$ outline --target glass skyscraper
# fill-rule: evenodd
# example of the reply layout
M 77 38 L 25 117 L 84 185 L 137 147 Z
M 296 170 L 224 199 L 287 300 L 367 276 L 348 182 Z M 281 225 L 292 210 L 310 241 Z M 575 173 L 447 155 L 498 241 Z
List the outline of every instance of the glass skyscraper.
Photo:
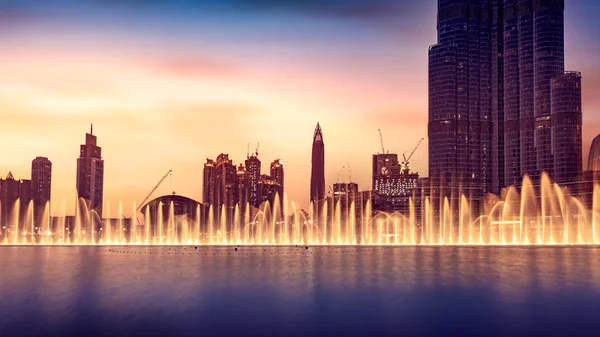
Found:
M 438 43 L 429 48 L 429 171 L 431 183 L 440 194 L 455 199 L 462 193 L 475 198 L 487 192 L 499 193 L 504 186 L 519 185 L 524 175 L 536 178 L 544 171 L 552 175 L 555 168 L 554 158 L 562 156 L 562 151 L 576 152 L 571 146 L 581 146 L 576 144 L 552 147 L 554 132 L 560 130 L 552 125 L 552 78 L 564 78 L 564 0 L 438 0 Z

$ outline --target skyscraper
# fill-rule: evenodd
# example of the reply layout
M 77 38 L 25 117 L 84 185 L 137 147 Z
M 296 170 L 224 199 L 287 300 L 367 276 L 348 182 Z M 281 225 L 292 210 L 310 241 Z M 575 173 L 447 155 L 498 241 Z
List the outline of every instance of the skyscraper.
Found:
M 234 195 L 235 201 L 238 206 L 240 214 L 245 214 L 247 205 L 249 201 L 249 175 L 247 171 L 241 163 L 237 168 L 236 175 L 236 190 Z
M 325 199 L 326 197 L 325 193 L 324 154 L 324 146 L 322 130 L 318 122 L 313 136 L 312 155 L 312 160 L 310 194 L 310 202 L 317 202 Z
M 215 192 L 214 188 L 215 184 L 215 161 L 207 158 L 204 164 L 203 175 L 203 198 L 202 202 L 206 205 L 214 205 L 215 201 Z
M 537 177 L 543 170 L 552 175 L 555 167 L 554 159 L 562 151 L 574 152 L 574 149 L 552 148 L 553 131 L 551 98 L 553 78 L 562 76 L 564 72 L 564 0 L 438 0 L 438 44 L 429 48 L 429 157 L 431 185 L 442 186 L 455 197 L 463 193 L 475 198 L 485 192 L 499 193 L 501 188 L 510 185 L 520 185 L 523 175 Z
M 44 157 L 36 157 L 32 162 L 31 176 L 32 184 L 32 196 L 34 207 L 34 220 L 37 228 L 41 225 L 46 205 L 50 202 L 51 196 L 51 186 L 52 164 L 48 158 Z
M 103 196 L 103 187 L 104 165 L 101 155 L 101 149 L 97 144 L 97 137 L 93 135 L 93 126 L 91 126 L 90 133 L 86 133 L 86 142 L 80 146 L 80 156 L 77 160 L 77 168 L 76 185 L 78 196 L 86 201 L 89 211 L 93 210 L 98 213 L 99 217 L 102 218 Z
M 284 170 L 283 163 L 280 159 L 276 159 L 271 163 L 270 168 L 270 174 L 271 178 L 275 180 L 275 181 L 279 186 L 278 193 L 281 200 L 283 200 L 284 194 Z
M 429 48 L 429 157 L 431 182 L 435 186 L 444 186 L 449 197 L 456 199 L 460 193 L 475 198 L 482 195 L 484 191 L 491 189 L 491 143 L 492 139 L 491 98 L 491 54 L 493 42 L 491 38 L 492 28 L 492 9 L 490 1 L 438 0 L 438 44 Z
M 554 155 L 554 165 L 553 169 L 555 182 L 564 184 L 576 182 L 582 171 L 582 129 L 581 74 L 578 72 L 568 72 L 562 75 L 552 78 L 551 85 L 551 109 L 552 113 L 551 118 L 552 152 Z
M 216 158 L 215 175 L 215 194 L 216 198 L 214 206 L 217 210 L 224 206 L 227 212 L 232 212 L 236 204 L 235 195 L 236 185 L 237 169 L 227 154 L 221 154 Z
M 258 158 L 256 153 L 251 155 L 249 154 L 245 162 L 245 166 L 248 173 L 249 185 L 249 202 L 252 207 L 258 208 L 261 202 L 258 196 L 258 183 L 261 173 L 261 162 Z
M 599 135 L 594 138 L 590 147 L 588 159 L 588 163 L 587 170 L 590 171 L 600 171 L 600 135 Z
M 547 172 L 553 177 L 554 164 L 553 166 L 551 106 L 551 81 L 553 77 L 560 76 L 564 74 L 564 0 L 536 0 L 533 7 L 534 27 L 534 92 L 535 98 L 534 105 L 535 129 L 536 169 L 537 173 Z M 558 152 L 553 155 L 562 156 Z

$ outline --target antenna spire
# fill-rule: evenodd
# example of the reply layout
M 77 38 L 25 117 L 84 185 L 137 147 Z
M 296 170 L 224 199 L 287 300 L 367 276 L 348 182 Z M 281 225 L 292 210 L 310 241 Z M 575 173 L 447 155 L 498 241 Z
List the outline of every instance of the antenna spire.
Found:
M 90 134 L 93 135 L 93 123 L 91 123 L 90 130 Z

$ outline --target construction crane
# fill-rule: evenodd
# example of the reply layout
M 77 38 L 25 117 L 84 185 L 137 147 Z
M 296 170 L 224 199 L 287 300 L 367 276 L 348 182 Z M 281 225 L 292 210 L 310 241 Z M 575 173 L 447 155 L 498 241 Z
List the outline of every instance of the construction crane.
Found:
M 385 154 L 384 144 L 382 134 L 381 129 L 378 129 L 380 138 L 381 146 L 382 150 L 382 154 Z
M 404 159 L 402 163 L 402 173 L 407 174 L 408 174 L 410 170 L 409 166 L 409 162 L 413 155 L 420 145 L 424 139 L 425 138 L 421 138 L 417 145 L 415 147 L 407 158 L 404 152 L 403 155 L 403 159 Z
M 346 162 L 346 164 L 342 166 L 337 179 L 337 183 L 340 183 L 340 180 L 344 171 L 344 169 L 346 170 L 348 177 L 348 183 L 352 182 L 350 167 L 349 162 Z
M 157 184 L 150 192 L 145 198 L 139 205 L 136 210 L 136 213 L 140 211 L 140 210 L 150 198 L 154 192 L 155 192 L 168 176 L 172 174 L 172 170 L 169 170 L 160 180 Z
M 340 171 L 337 179 L 337 183 L 340 183 L 340 180 L 345 167 L 345 165 L 343 165 Z

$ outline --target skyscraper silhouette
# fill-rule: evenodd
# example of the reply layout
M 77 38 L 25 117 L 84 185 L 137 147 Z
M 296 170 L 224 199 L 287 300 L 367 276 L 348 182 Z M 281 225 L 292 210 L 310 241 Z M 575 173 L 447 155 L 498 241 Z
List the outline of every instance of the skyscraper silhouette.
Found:
M 318 122 L 314 133 L 312 149 L 312 162 L 311 176 L 310 199 L 311 202 L 316 202 L 322 200 L 326 197 L 325 194 L 324 155 L 324 146 L 322 130 Z
M 249 201 L 250 205 L 256 208 L 260 206 L 261 201 L 258 195 L 258 183 L 261 173 L 261 161 L 257 158 L 258 153 L 254 153 L 252 154 L 248 154 L 247 158 L 245 161 L 245 167 L 248 173 L 249 185 Z
M 501 188 L 511 185 L 519 185 L 524 175 L 537 177 L 544 171 L 552 176 L 555 168 L 554 158 L 564 157 L 564 151 L 575 154 L 577 148 L 553 147 L 557 137 L 564 137 L 554 133 L 560 128 L 553 128 L 553 105 L 551 100 L 553 79 L 564 77 L 564 0 L 438 0 L 438 43 L 429 49 L 429 156 L 431 184 L 441 186 L 456 197 L 461 194 L 476 198 L 486 192 L 499 193 Z M 449 186 L 456 191 L 450 192 Z
M 270 176 L 279 186 L 278 192 L 280 200 L 283 200 L 284 194 L 284 169 L 282 160 L 278 159 L 276 159 L 271 163 L 270 168 Z
M 32 197 L 34 209 L 34 220 L 37 228 L 41 226 L 44 214 L 44 210 L 51 197 L 51 185 L 52 163 L 47 157 L 36 157 L 32 162 L 31 176 L 32 184 Z
M 563 184 L 576 182 L 582 171 L 582 111 L 581 74 L 578 72 L 568 72 L 563 75 L 552 78 L 551 85 L 551 108 L 552 112 L 551 119 L 552 145 L 553 158 L 554 164 L 553 171 L 555 182 Z
M 94 210 L 102 218 L 103 196 L 104 162 L 101 156 L 101 149 L 97 144 L 97 137 L 93 135 L 93 126 L 91 126 L 90 133 L 86 133 L 86 142 L 80 146 L 80 156 L 77 160 L 77 168 L 76 185 L 78 196 L 86 201 L 89 211 Z

